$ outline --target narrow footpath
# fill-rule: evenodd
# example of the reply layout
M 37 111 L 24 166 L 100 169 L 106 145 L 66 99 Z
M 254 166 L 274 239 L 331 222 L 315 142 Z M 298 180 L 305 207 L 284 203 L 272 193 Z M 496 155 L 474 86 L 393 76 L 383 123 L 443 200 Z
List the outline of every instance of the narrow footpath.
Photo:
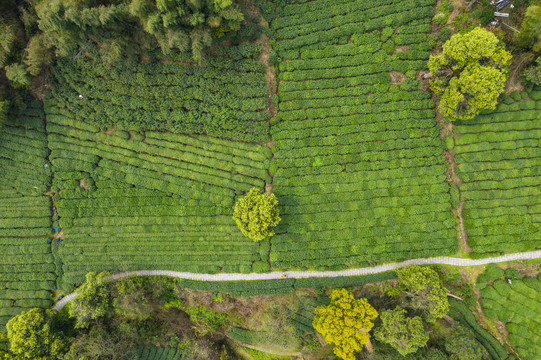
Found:
M 143 270 L 123 272 L 114 274 L 106 279 L 111 281 L 131 276 L 165 276 L 200 281 L 222 281 L 220 282 L 232 281 L 270 280 L 286 278 L 306 278 L 329 277 L 359 276 L 384 272 L 403 267 L 412 264 L 425 265 L 434 264 L 466 267 L 471 266 L 485 265 L 491 263 L 498 263 L 511 261 L 541 259 L 541 250 L 528 252 L 507 254 L 502 256 L 479 259 L 473 259 L 446 257 L 433 257 L 429 258 L 413 259 L 397 263 L 388 263 L 371 267 L 349 269 L 337 271 L 293 271 L 243 274 L 235 273 L 202 274 L 164 270 Z M 52 309 L 59 310 L 71 300 L 77 296 L 76 291 L 60 299 Z

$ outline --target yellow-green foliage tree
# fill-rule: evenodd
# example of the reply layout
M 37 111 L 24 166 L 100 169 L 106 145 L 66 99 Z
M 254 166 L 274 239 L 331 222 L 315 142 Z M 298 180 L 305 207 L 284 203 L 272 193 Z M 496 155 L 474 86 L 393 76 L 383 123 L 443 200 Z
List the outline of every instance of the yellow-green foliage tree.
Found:
M 344 289 L 334 289 L 330 296 L 331 301 L 329 305 L 318 306 L 315 310 L 315 317 L 313 323 L 313 327 L 324 337 L 326 341 L 334 345 L 334 353 L 339 357 L 346 360 L 355 360 L 354 353 L 362 350 L 363 345 L 369 342 L 370 337 L 369 332 L 374 326 L 374 320 L 378 317 L 378 312 L 370 305 L 366 299 L 354 299 L 353 294 Z
M 280 220 L 278 208 L 277 209 L 278 202 L 274 194 L 268 195 L 262 192 L 257 188 L 252 188 L 245 197 L 238 200 L 235 205 L 233 217 L 243 234 L 255 241 L 260 241 L 274 235 L 272 228 L 278 224 Z
M 55 311 L 48 309 L 35 308 L 18 315 L 11 319 L 7 323 L 7 337 L 11 345 L 10 352 L 14 355 L 23 358 L 38 359 L 42 357 L 56 358 L 66 352 L 69 347 L 69 340 L 64 335 L 55 323 Z
M 441 97 L 439 108 L 441 114 L 450 120 L 467 120 L 473 118 L 482 110 L 495 108 L 498 96 L 502 93 L 507 78 L 511 54 L 499 45 L 499 41 L 494 34 L 482 28 L 477 28 L 465 34 L 456 34 L 443 45 L 443 53 L 430 56 L 428 67 L 433 78 L 430 82 L 431 89 Z

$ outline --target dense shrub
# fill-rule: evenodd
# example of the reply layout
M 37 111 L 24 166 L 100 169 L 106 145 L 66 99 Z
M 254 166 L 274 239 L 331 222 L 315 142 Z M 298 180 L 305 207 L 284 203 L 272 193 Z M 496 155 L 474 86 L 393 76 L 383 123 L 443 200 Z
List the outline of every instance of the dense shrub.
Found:
M 244 197 L 236 201 L 233 217 L 242 233 L 253 240 L 258 241 L 262 240 L 274 235 L 272 228 L 276 226 L 280 222 L 279 212 L 277 208 L 278 202 L 274 194 L 269 195 L 261 192 L 258 188 L 252 188 Z

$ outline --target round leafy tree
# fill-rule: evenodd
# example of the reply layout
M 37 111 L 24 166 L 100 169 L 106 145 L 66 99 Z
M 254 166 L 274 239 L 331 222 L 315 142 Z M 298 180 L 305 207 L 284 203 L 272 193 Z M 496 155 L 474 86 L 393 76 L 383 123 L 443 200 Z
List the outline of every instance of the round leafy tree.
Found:
M 378 317 L 378 312 L 370 305 L 366 299 L 354 299 L 353 294 L 344 289 L 333 289 L 330 297 L 331 301 L 329 305 L 318 306 L 315 310 L 315 317 L 313 323 L 313 327 L 324 337 L 326 341 L 335 345 L 333 351 L 339 357 L 346 360 L 355 360 L 354 353 L 362 350 L 362 346 L 367 344 L 367 349 L 370 349 L 370 337 L 369 332 L 374 326 L 373 321 Z
M 498 96 L 502 93 L 507 77 L 511 54 L 501 47 L 497 38 L 493 33 L 481 28 L 476 28 L 467 34 L 455 34 L 443 46 L 443 53 L 430 56 L 428 67 L 433 77 L 430 81 L 431 89 L 441 97 L 439 108 L 441 114 L 450 120 L 467 120 L 473 118 L 482 110 L 495 108 Z
M 278 208 L 277 209 L 278 202 L 274 194 L 268 195 L 257 188 L 252 188 L 245 197 L 238 200 L 235 206 L 233 217 L 242 233 L 255 241 L 260 241 L 274 235 L 272 228 L 278 224 L 280 220 Z
M 423 326 L 422 319 L 417 316 L 410 318 L 405 316 L 407 311 L 397 306 L 394 310 L 384 310 L 380 315 L 382 323 L 375 331 L 375 338 L 379 341 L 389 344 L 403 356 L 415 352 L 426 344 L 430 337 Z
M 55 311 L 47 309 L 35 308 L 18 315 L 8 321 L 6 326 L 8 339 L 11 345 L 10 351 L 15 355 L 19 355 L 23 358 L 29 358 L 36 359 L 42 357 L 56 357 L 64 354 L 69 349 L 69 341 L 58 328 L 55 319 Z
M 447 290 L 443 287 L 438 275 L 435 271 L 428 267 L 412 264 L 397 270 L 398 276 L 398 284 L 401 291 L 400 295 L 406 297 L 405 301 L 408 307 L 421 312 L 426 316 L 426 320 L 430 322 L 434 322 L 448 313 L 450 307 L 447 297 Z

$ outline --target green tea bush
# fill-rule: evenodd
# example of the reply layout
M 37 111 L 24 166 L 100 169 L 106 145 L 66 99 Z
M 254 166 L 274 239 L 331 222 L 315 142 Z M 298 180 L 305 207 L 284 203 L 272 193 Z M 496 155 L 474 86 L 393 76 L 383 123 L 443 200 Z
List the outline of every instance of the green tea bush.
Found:
M 259 253 L 259 247 L 239 233 L 231 216 L 235 198 L 254 186 L 263 187 L 270 179 L 267 169 L 271 150 L 265 146 L 230 141 L 202 135 L 193 136 L 162 132 L 141 132 L 144 142 L 132 139 L 127 132 L 100 132 L 98 127 L 74 119 L 73 115 L 65 114 L 59 100 L 51 99 L 46 102 L 49 119 L 47 125 L 50 154 L 54 168 L 61 176 L 53 178 L 53 188 L 62 189 L 54 196 L 64 239 L 63 245 L 58 247 L 60 276 L 59 286 L 66 291 L 82 281 L 86 272 L 107 270 L 113 272 L 129 269 L 165 269 L 206 273 L 267 271 L 260 265 L 268 263 L 268 252 Z
M 266 97 L 268 92 L 263 65 L 257 61 L 262 48 L 260 44 L 245 44 L 237 46 L 217 48 L 217 58 L 209 56 L 206 66 L 192 64 L 181 56 L 157 59 L 148 63 L 119 64 L 110 69 L 83 56 L 77 60 L 61 58 L 53 69 L 50 97 L 58 102 L 60 108 L 67 107 L 75 120 L 100 127 L 114 127 L 133 130 L 172 130 L 179 133 L 196 134 L 206 134 L 218 137 L 227 137 L 250 141 L 267 141 L 269 137 L 267 103 Z M 127 132 L 118 132 L 127 140 Z

